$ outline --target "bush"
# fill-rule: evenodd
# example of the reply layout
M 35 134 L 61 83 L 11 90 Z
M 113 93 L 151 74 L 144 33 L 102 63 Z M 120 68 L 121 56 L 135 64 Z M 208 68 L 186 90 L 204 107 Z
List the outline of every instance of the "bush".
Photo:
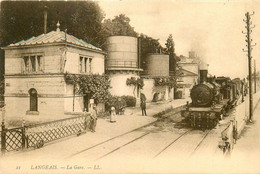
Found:
M 111 114 L 108 112 L 99 112 L 98 114 L 97 112 L 97 117 L 100 118 L 106 118 Z
M 128 107 L 135 107 L 136 105 L 136 98 L 132 96 L 123 96 L 121 97 L 124 101 L 125 100 L 127 108 Z

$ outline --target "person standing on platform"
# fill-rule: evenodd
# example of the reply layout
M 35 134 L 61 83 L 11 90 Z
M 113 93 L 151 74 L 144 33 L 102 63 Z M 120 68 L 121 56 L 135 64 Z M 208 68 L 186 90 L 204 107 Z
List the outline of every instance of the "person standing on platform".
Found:
M 115 118 L 116 112 L 116 110 L 114 106 L 111 107 L 110 121 L 112 123 L 116 122 Z
M 142 92 L 140 97 L 141 103 L 140 104 L 142 112 L 142 116 L 147 116 L 146 111 L 146 97 Z
M 90 115 L 91 119 L 90 128 L 91 132 L 95 132 L 95 130 L 97 122 L 97 112 L 96 107 L 93 103 L 93 106 L 91 108 L 91 114 Z

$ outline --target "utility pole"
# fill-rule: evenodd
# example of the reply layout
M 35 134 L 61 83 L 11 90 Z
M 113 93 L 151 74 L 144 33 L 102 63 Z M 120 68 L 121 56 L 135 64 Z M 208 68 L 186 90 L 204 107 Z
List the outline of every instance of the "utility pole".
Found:
M 47 32 L 47 13 L 48 7 L 46 6 L 44 6 L 44 34 L 48 33 Z
M 251 32 L 252 34 L 252 29 L 255 28 L 255 24 L 252 28 L 251 26 L 252 24 L 251 20 L 251 16 L 254 15 L 254 11 L 253 14 L 249 14 L 249 12 L 248 11 L 245 15 L 246 17 L 246 21 L 244 18 L 243 20 L 246 24 L 245 29 L 246 27 L 246 32 L 242 31 L 243 34 L 246 34 L 246 40 L 245 40 L 247 44 L 247 50 L 245 50 L 243 49 L 244 52 L 247 52 L 248 59 L 248 63 L 249 79 L 249 122 L 252 122 L 253 112 L 253 103 L 252 86 L 252 65 L 251 61 L 252 59 L 251 52 L 253 49 L 252 47 L 256 45 L 257 44 L 251 45 L 252 40 L 250 36 Z
M 256 93 L 256 62 L 254 58 L 254 93 Z

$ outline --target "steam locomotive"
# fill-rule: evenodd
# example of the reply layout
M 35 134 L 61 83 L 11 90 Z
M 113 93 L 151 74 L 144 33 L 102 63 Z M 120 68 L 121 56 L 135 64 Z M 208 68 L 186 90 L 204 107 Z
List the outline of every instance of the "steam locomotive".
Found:
M 214 128 L 217 124 L 226 114 L 231 108 L 235 106 L 240 96 L 243 89 L 242 81 L 238 78 L 232 80 L 228 77 L 213 77 L 207 78 L 207 70 L 200 70 L 200 84 L 194 85 L 191 90 L 190 95 L 192 103 L 187 103 L 186 108 L 180 112 L 185 121 L 190 127 L 204 130 L 206 129 L 210 129 Z

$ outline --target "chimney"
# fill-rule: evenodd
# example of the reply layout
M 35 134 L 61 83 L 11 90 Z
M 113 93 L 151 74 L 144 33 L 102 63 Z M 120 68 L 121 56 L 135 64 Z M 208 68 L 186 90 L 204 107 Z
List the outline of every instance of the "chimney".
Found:
M 47 13 L 48 7 L 46 6 L 44 6 L 44 34 L 48 33 L 47 32 Z
M 189 58 L 193 58 L 194 60 L 195 56 L 195 51 L 189 51 Z

